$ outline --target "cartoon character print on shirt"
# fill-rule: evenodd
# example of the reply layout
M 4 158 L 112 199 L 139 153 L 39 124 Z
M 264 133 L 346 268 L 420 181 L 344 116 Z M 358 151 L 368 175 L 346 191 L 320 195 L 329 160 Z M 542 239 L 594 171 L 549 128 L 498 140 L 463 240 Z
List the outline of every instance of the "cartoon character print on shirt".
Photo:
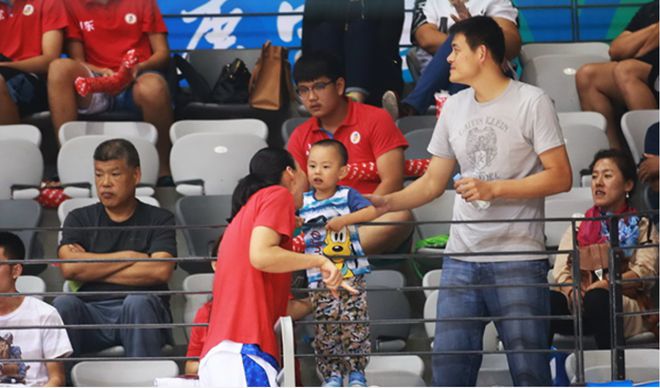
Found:
M 22 358 L 22 353 L 20 347 L 13 345 L 13 335 L 10 333 L 5 333 L 0 339 L 0 359 L 14 359 L 18 362 L 3 362 L 0 371 L 0 383 L 5 384 L 24 384 L 26 375 L 29 368 L 25 362 L 20 361 Z
M 325 246 L 323 249 L 323 254 L 331 259 L 341 273 L 343 278 L 352 278 L 354 275 L 348 264 L 343 257 L 350 256 L 353 252 L 352 244 L 349 231 L 347 227 L 345 227 L 338 231 L 331 231 L 329 229 L 326 233 Z

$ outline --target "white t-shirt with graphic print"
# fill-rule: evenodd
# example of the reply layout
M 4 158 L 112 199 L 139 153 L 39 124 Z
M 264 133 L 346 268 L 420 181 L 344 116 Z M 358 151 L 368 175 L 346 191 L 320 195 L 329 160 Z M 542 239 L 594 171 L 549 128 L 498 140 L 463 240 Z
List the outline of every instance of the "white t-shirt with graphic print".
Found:
M 540 88 L 512 80 L 502 94 L 493 100 L 483 103 L 476 102 L 473 88 L 466 89 L 447 99 L 435 128 L 428 150 L 432 155 L 457 160 L 463 177 L 474 177 L 485 180 L 521 179 L 541 171 L 543 167 L 538 155 L 565 143 L 552 101 Z M 445 251 L 449 255 L 453 252 L 520 251 L 539 251 L 544 249 L 544 226 L 542 222 L 501 223 L 453 224 Z M 503 199 L 493 200 L 487 209 L 480 209 L 464 200 L 457 194 L 454 205 L 452 220 L 538 219 L 544 217 L 544 198 L 507 200 Z M 546 258 L 546 255 L 504 255 L 456 257 L 461 260 L 477 262 L 512 261 Z
M 20 348 L 21 359 L 39 359 L 46 358 L 53 359 L 67 356 L 72 353 L 72 347 L 65 329 L 4 329 L 4 327 L 15 326 L 58 326 L 63 324 L 62 319 L 54 307 L 33 297 L 26 296 L 21 304 L 15 311 L 0 317 L 0 338 L 5 339 L 11 335 L 12 339 L 11 346 Z M 48 372 L 45 362 L 26 363 L 29 367 L 26 376 L 26 385 L 37 386 L 44 385 L 48 380 Z

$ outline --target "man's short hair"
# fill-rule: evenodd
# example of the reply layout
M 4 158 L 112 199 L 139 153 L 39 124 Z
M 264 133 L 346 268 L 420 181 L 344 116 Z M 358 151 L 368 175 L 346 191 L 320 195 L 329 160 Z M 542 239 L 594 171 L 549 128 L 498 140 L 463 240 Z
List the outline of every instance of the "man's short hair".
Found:
M 456 23 L 450 28 L 449 33 L 453 35 L 462 34 L 466 39 L 468 46 L 474 51 L 478 46 L 483 45 L 491 52 L 491 55 L 496 63 L 500 64 L 504 61 L 505 49 L 505 44 L 504 35 L 502 29 L 491 17 L 485 16 L 474 16 Z
M 339 141 L 335 139 L 324 139 L 312 144 L 312 148 L 317 146 L 324 147 L 334 147 L 340 156 L 340 162 L 341 166 L 347 165 L 348 161 L 348 152 L 344 144 Z
M 16 234 L 9 232 L 0 232 L 0 247 L 3 248 L 5 257 L 10 260 L 25 260 L 25 249 L 24 245 L 22 241 Z
M 293 74 L 293 78 L 296 83 L 313 81 L 323 77 L 327 77 L 333 82 L 340 78 L 344 78 L 344 66 L 340 59 L 335 55 L 326 51 L 317 51 L 319 52 L 305 53 L 295 63 Z
M 94 160 L 104 162 L 114 160 L 124 160 L 128 167 L 135 168 L 140 167 L 140 162 L 139 155 L 134 145 L 127 140 L 118 138 L 105 141 L 98 145 L 93 156 Z

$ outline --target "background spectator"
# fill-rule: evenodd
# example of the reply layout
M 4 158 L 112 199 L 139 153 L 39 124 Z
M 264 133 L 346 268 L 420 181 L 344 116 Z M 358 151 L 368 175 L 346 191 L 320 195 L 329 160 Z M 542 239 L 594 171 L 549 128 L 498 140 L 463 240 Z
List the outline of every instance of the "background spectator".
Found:
M 68 356 L 72 350 L 66 331 L 62 329 L 3 329 L 10 326 L 61 326 L 63 322 L 55 308 L 32 296 L 0 296 L 0 359 L 15 359 L 15 363 L 4 361 L 0 370 L 0 382 L 6 384 L 20 383 L 29 386 L 65 386 L 64 368 L 62 362 L 55 360 Z M 19 237 L 9 232 L 0 232 L 0 260 L 25 260 L 25 249 Z M 1 264 L 0 269 L 0 293 L 16 293 L 16 282 L 22 271 L 22 264 Z M 23 362 L 22 359 L 44 359 L 52 359 L 47 362 Z
M 607 121 L 606 131 L 610 147 L 616 149 L 623 149 L 626 143 L 620 128 L 621 115 L 627 110 L 654 109 L 658 107 L 658 95 L 653 86 L 656 80 L 658 63 L 659 9 L 659 1 L 653 1 L 641 7 L 622 33 L 610 43 L 610 52 L 611 62 L 588 64 L 581 67 L 576 74 L 576 83 L 582 111 L 595 111 L 604 115 Z M 652 68 L 657 68 L 653 76 Z
M 149 261 L 148 258 L 171 258 L 177 255 L 174 229 L 126 229 L 133 226 L 174 226 L 174 217 L 169 211 L 145 204 L 135 198 L 135 188 L 140 179 L 140 167 L 138 152 L 131 143 L 122 139 L 113 139 L 100 144 L 94 154 L 94 165 L 99 203 L 74 210 L 66 217 L 58 254 L 61 259 L 95 259 L 140 258 L 146 260 L 137 262 L 65 263 L 60 265 L 64 278 L 70 281 L 73 291 L 111 291 L 124 292 L 133 291 L 168 290 L 167 284 L 174 269 L 175 263 Z M 54 304 L 67 324 L 152 323 L 171 323 L 168 298 L 146 294 L 77 296 L 73 294 L 56 297 Z M 166 329 L 124 329 L 68 330 L 76 354 L 91 352 L 121 344 L 129 357 L 159 356 L 163 345 L 170 341 L 170 331 Z M 112 227 L 112 230 L 85 230 L 84 227 Z

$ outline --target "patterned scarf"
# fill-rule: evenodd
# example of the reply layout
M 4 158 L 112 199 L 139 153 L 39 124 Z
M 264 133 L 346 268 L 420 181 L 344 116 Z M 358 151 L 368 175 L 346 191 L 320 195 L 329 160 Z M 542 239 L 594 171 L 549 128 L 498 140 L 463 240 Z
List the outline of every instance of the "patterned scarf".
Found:
M 589 220 L 581 222 L 578 232 L 577 238 L 579 247 L 585 247 L 589 245 L 601 243 L 610 241 L 610 235 L 607 220 Z M 630 216 L 628 217 L 620 218 L 618 224 L 620 246 L 624 248 L 637 245 L 639 234 L 639 216 Z M 626 203 L 620 211 L 612 212 L 606 212 L 595 206 L 586 211 L 585 218 L 600 217 L 611 215 L 618 215 L 631 212 L 636 212 L 635 208 L 629 207 Z M 632 249 L 628 249 L 624 251 L 625 256 L 630 257 L 632 254 Z

